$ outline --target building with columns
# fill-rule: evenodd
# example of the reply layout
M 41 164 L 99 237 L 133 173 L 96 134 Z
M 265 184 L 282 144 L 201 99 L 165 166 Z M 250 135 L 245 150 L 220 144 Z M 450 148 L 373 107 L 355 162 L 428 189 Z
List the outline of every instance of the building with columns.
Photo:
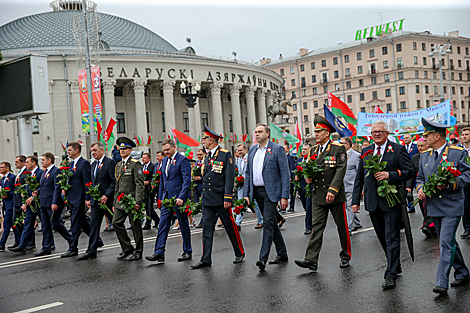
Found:
M 311 50 L 301 49 L 298 54 L 288 57 L 280 56 L 277 60 L 265 59 L 261 60 L 261 64 L 281 75 L 285 80 L 285 92 L 287 99 L 292 99 L 292 107 L 288 107 L 288 114 L 284 120 L 292 131 L 292 125 L 298 122 L 303 128 L 303 134 L 313 134 L 313 121 L 315 116 L 324 115 L 323 104 L 327 102 L 327 91 L 329 91 L 346 103 L 356 115 L 360 112 L 374 112 L 376 105 L 384 112 L 388 111 L 396 113 L 418 110 L 431 106 L 440 99 L 440 85 L 439 62 L 436 55 L 429 56 L 431 47 L 438 44 L 450 44 L 452 52 L 442 58 L 442 76 L 444 87 L 444 98 L 453 100 L 454 112 L 458 126 L 470 126 L 470 98 L 469 94 L 470 74 L 470 38 L 460 36 L 459 31 L 450 32 L 447 36 L 432 34 L 428 31 L 420 32 L 397 31 L 389 34 L 384 33 L 380 36 L 363 39 L 327 48 Z
M 131 138 L 153 136 L 154 141 L 151 145 L 138 147 L 138 149 L 153 152 L 160 150 L 162 138 L 171 134 L 172 126 L 197 140 L 202 133 L 203 125 L 207 124 L 215 131 L 230 138 L 236 134 L 240 141 L 243 133 L 251 137 L 257 123 L 267 123 L 267 108 L 280 98 L 279 93 L 284 80 L 281 76 L 267 68 L 231 59 L 208 57 L 197 55 L 191 46 L 179 50 L 154 32 L 126 19 L 103 13 L 98 13 L 100 20 L 100 44 L 106 49 L 100 52 L 100 63 L 102 91 L 102 122 L 106 125 L 111 117 L 118 121 L 114 129 L 115 137 L 124 136 Z M 0 48 L 4 61 L 30 54 L 39 54 L 48 56 L 50 114 L 41 115 L 42 120 L 32 119 L 33 127 L 34 150 L 39 156 L 48 150 L 59 156 L 64 153 L 59 142 L 82 140 L 87 156 L 90 137 L 82 132 L 75 44 L 73 33 L 73 18 L 75 10 L 81 10 L 81 0 L 56 0 L 51 3 L 52 11 L 20 18 L 0 27 Z M 13 160 L 18 153 L 17 121 L 0 121 L 0 137 L 2 141 L 0 152 L 1 160 Z M 189 77 L 202 86 L 195 108 L 189 109 L 180 92 L 180 84 Z M 230 149 L 237 144 L 233 139 L 221 144 Z M 96 10 L 96 4 L 88 0 L 90 9 Z

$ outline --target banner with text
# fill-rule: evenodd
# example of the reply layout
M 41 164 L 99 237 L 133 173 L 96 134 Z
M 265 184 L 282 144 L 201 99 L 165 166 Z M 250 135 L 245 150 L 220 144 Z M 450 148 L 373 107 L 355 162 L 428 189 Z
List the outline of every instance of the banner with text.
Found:
M 448 125 L 451 125 L 451 99 L 428 108 L 416 111 L 400 113 L 386 113 L 382 114 L 376 113 L 358 113 L 357 136 L 370 136 L 372 125 L 375 121 L 381 120 L 386 122 L 389 126 L 390 135 L 399 135 L 407 133 L 414 134 L 423 132 L 423 127 L 421 123 L 421 118 L 424 118 L 430 121 Z
M 87 133 L 90 131 L 89 124 L 88 92 L 87 88 L 86 69 L 78 71 L 80 101 L 82 122 L 82 132 Z M 97 126 L 96 121 L 99 121 L 101 123 L 102 116 L 101 107 L 101 92 L 100 73 L 100 69 L 98 65 L 91 68 L 92 90 L 93 99 L 94 119 L 94 127 L 97 132 Z

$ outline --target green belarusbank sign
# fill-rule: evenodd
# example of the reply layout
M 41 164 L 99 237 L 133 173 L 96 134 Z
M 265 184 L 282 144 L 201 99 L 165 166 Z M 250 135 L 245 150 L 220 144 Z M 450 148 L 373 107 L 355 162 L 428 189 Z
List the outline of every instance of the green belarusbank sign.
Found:
M 382 35 L 383 33 L 388 34 L 386 33 L 391 33 L 397 31 L 399 31 L 403 29 L 403 23 L 405 19 L 400 19 L 402 20 L 399 20 L 376 26 L 370 27 L 368 27 L 362 30 L 357 30 L 355 40 L 366 39 L 367 37 L 378 36 Z

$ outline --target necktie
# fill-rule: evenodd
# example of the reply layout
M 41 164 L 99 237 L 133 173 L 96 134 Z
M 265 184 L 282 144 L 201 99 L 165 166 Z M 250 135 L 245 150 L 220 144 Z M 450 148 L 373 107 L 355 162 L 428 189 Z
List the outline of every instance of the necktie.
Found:
M 144 171 L 148 170 L 147 169 L 147 164 L 145 164 L 143 170 Z
M 71 162 L 70 162 L 68 167 L 71 169 L 72 169 L 74 165 L 74 161 L 73 161 Z
M 95 166 L 94 176 L 96 179 L 98 169 L 100 165 L 100 161 L 98 161 L 96 167 Z
M 169 167 L 172 159 L 168 159 L 167 165 L 166 168 L 166 175 L 168 176 Z
M 48 168 L 45 173 L 43 175 L 41 179 L 40 185 L 41 184 L 42 184 L 45 179 L 47 174 L 48 174 L 49 170 Z
M 321 154 L 323 150 L 323 146 L 320 146 L 320 150 L 319 154 Z
M 434 156 L 436 162 L 438 158 L 438 151 L 436 150 L 432 151 L 434 152 Z
M 381 155 L 381 148 L 379 145 L 377 151 L 376 155 Z

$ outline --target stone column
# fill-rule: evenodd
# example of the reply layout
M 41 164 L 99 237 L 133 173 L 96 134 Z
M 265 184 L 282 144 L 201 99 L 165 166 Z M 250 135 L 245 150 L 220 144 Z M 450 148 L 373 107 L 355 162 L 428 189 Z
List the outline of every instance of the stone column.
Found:
M 268 90 L 266 96 L 266 107 L 268 108 L 274 104 L 274 99 L 276 95 L 276 92 L 271 90 Z M 268 121 L 268 118 L 266 118 L 266 122 L 270 122 L 271 120 Z M 267 112 L 266 115 L 267 117 Z
M 174 103 L 174 99 L 173 95 L 174 91 L 175 81 L 169 80 L 171 81 L 165 81 L 161 84 L 163 91 L 164 103 L 165 123 L 165 127 L 166 135 L 172 135 L 171 128 L 172 127 L 176 128 L 175 110 Z
M 231 106 L 232 114 L 233 132 L 237 135 L 240 139 L 243 133 L 242 126 L 242 118 L 240 102 L 240 90 L 242 86 L 239 84 L 234 84 L 230 86 Z
M 253 133 L 256 127 L 256 113 L 255 109 L 254 92 L 255 92 L 257 88 L 256 87 L 252 87 L 250 86 L 245 89 L 246 102 L 247 106 L 248 132 L 250 139 L 253 135 Z
M 101 108 L 104 108 L 104 111 L 102 115 L 102 123 L 105 130 L 109 123 L 111 118 L 116 120 L 116 111 L 114 93 L 115 88 L 116 84 L 116 80 L 102 80 L 102 86 L 104 94 L 104 106 Z M 113 127 L 113 131 L 114 136 L 117 140 L 117 127 Z M 112 147 L 109 147 L 109 150 L 112 150 Z
M 267 124 L 266 102 L 266 88 L 259 88 L 257 92 L 258 108 L 258 122 L 260 123 Z
M 81 110 L 79 94 L 79 82 L 77 81 L 70 81 L 69 79 L 69 84 L 71 88 L 72 98 L 72 125 L 73 123 L 72 130 L 73 138 L 69 139 L 72 141 L 82 140 L 83 141 L 81 137 L 82 131 L 82 123 Z
M 146 115 L 145 94 L 145 87 L 147 82 L 143 80 L 134 80 L 133 85 L 135 97 L 135 105 L 136 127 L 135 136 L 142 139 L 146 141 L 148 137 L 147 134 Z M 144 149 L 144 145 L 139 148 Z
M 213 120 L 212 126 L 213 126 L 212 130 L 224 136 L 224 123 L 222 107 L 221 96 L 221 89 L 224 84 L 217 82 L 210 85 L 211 92 L 212 115 L 212 122 Z
M 193 139 L 198 140 L 198 139 L 202 132 L 201 119 L 199 100 L 199 96 L 196 100 L 196 103 L 194 108 L 188 108 L 189 126 L 189 134 Z M 198 82 L 193 81 L 192 85 L 195 87 Z

